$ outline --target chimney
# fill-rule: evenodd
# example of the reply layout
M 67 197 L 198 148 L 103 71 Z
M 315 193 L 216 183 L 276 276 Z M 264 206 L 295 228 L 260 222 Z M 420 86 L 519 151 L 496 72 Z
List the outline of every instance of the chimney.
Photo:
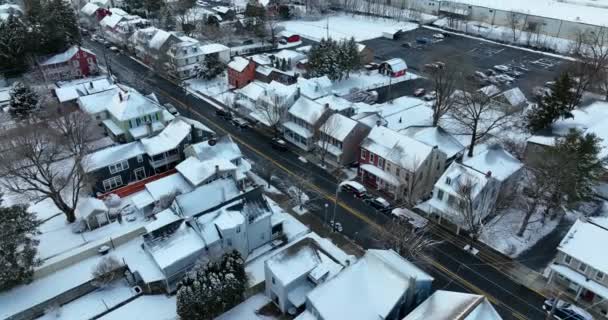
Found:
M 220 170 L 219 167 L 219 165 L 215 165 L 215 170 L 216 174 L 218 174 Z
M 398 122 L 401 123 L 402 123 L 402 117 L 400 117 Z
M 382 122 L 379 118 L 376 122 L 376 124 L 379 128 L 380 127 Z
M 89 86 L 92 90 L 94 88 L 92 80 L 89 84 Z
M 150 135 L 154 134 L 153 133 L 152 123 L 151 122 L 147 122 L 146 124 L 148 133 Z
M 119 92 L 119 99 L 121 103 L 123 101 L 123 97 L 121 92 Z
M 325 103 L 325 108 L 328 109 L 329 109 L 330 105 L 329 107 L 329 103 Z
M 492 171 L 488 171 L 486 174 L 487 179 L 488 178 L 492 177 Z

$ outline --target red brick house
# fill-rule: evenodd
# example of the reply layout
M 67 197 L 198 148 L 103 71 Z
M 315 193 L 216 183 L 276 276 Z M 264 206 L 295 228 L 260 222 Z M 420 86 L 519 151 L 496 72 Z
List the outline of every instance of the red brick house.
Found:
M 228 79 L 230 86 L 239 89 L 245 86 L 251 82 L 255 79 L 256 69 L 256 65 L 252 60 L 237 56 L 228 64 Z
M 95 54 L 87 49 L 77 46 L 73 46 L 64 52 L 53 56 L 40 63 L 40 66 L 46 79 L 51 81 L 68 80 L 85 77 L 92 75 L 97 74 L 99 70 Z

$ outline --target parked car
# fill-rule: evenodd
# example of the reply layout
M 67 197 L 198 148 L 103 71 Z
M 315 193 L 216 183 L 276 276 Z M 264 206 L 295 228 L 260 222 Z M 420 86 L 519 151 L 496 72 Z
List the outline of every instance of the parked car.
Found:
M 118 47 L 114 46 L 111 46 L 109 49 L 114 52 L 117 53 L 120 51 Z
M 232 124 L 237 127 L 241 129 L 245 129 L 250 127 L 250 125 L 248 121 L 244 119 L 239 117 L 236 117 L 232 119 Z
M 279 138 L 273 138 L 271 142 L 271 144 L 272 148 L 281 151 L 286 151 L 288 150 L 287 145 L 287 143 L 283 140 Z
M 359 183 L 355 181 L 346 181 L 340 184 L 340 190 L 346 192 L 352 193 L 355 197 L 362 198 L 366 196 L 366 188 L 362 185 Z
M 244 45 L 250 45 L 254 43 L 255 42 L 251 39 L 247 39 L 249 40 L 245 40 L 241 43 Z
M 488 76 L 494 76 L 498 74 L 495 70 L 491 69 L 487 69 L 485 74 Z
M 230 120 L 233 118 L 231 112 L 222 108 L 223 109 L 217 109 L 216 111 L 216 115 L 226 120 Z
M 367 70 L 377 70 L 379 68 L 379 64 L 377 63 L 372 62 L 370 63 L 365 65 L 364 68 Z
M 561 320 L 594 320 L 593 316 L 583 309 L 565 301 L 557 299 L 552 298 L 544 301 L 542 308 L 549 314 L 554 306 L 556 308 L 553 312 L 553 318 Z
M 423 99 L 426 101 L 430 101 L 436 99 L 436 91 L 432 91 L 427 94 L 423 96 Z
M 413 47 L 411 43 L 409 42 L 405 42 L 400 45 L 403 47 L 409 48 Z
M 480 71 L 475 71 L 474 75 L 479 79 L 482 80 L 487 80 L 488 76 L 482 72 Z
M 369 199 L 365 199 L 365 202 L 369 204 L 369 205 L 377 210 L 382 211 L 387 213 L 390 208 L 390 203 L 385 199 L 381 197 L 377 197 L 375 198 Z
M 512 82 L 516 80 L 512 77 L 505 74 L 501 74 L 494 77 L 500 82 Z
M 419 88 L 414 91 L 414 95 L 415 97 L 419 97 L 424 95 L 426 91 L 425 88 Z
M 496 70 L 503 72 L 506 72 L 510 70 L 510 68 L 508 66 L 504 65 L 495 65 L 493 68 Z
M 430 38 L 426 37 L 417 37 L 416 40 L 417 43 L 422 44 L 426 44 L 432 42 Z
M 168 102 L 165 106 L 168 112 L 175 116 L 178 116 L 180 114 L 176 107 L 173 105 L 169 103 Z
M 286 45 L 288 43 L 286 39 L 281 39 L 280 41 L 279 39 L 279 44 Z
M 506 74 L 512 77 L 517 78 L 523 75 L 525 73 L 515 70 L 511 70 L 507 72 L 506 73 Z
M 436 33 L 432 35 L 434 37 L 432 38 L 439 39 L 443 39 L 445 38 L 444 34 L 440 33 Z

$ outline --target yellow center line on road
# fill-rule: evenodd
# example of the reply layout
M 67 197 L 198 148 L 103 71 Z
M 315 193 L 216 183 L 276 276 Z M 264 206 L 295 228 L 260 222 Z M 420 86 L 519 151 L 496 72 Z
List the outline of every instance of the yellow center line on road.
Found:
M 469 289 L 474 292 L 485 296 L 488 300 L 497 305 L 500 305 L 509 310 L 515 316 L 520 319 L 526 319 L 526 317 L 496 298 L 482 290 L 466 280 L 449 270 L 439 263 L 427 257 L 425 260 L 434 267 L 448 276 L 456 280 Z M 386 234 L 385 229 L 363 214 L 339 201 L 338 200 L 338 205 L 348 212 L 361 220 L 378 231 L 382 233 Z M 233 139 L 245 146 L 260 156 L 273 164 L 291 176 L 296 176 L 296 174 L 281 164 L 249 144 L 240 139 L 239 137 L 233 136 Z M 307 182 L 308 187 L 321 194 L 330 201 L 335 202 L 336 200 L 334 196 L 326 192 L 310 182 Z M 188 109 L 189 110 L 213 125 L 223 133 L 229 133 L 229 132 L 213 122 L 208 118 L 197 111 L 192 109 Z M 166 96 L 176 103 L 187 109 L 189 107 L 173 97 L 163 90 L 159 89 Z

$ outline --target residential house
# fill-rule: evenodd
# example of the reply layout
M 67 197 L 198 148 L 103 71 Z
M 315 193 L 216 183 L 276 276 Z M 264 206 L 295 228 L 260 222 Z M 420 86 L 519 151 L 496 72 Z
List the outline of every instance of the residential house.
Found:
M 292 72 L 286 71 L 281 70 L 273 67 L 268 66 L 258 65 L 256 68 L 255 79 L 263 82 L 268 83 L 275 81 L 281 83 L 285 85 L 291 85 L 297 82 L 298 76 Z
M 491 214 L 502 190 L 510 191 L 518 181 L 523 164 L 510 154 L 499 146 L 490 146 L 488 149 L 472 157 L 466 157 L 461 161 L 456 161 L 452 163 L 435 184 L 432 198 L 422 205 L 429 214 L 434 214 L 447 219 L 458 225 L 465 226 L 462 220 L 462 215 L 458 212 L 460 204 L 464 201 L 464 197 L 471 199 L 475 217 L 480 220 Z M 460 190 L 463 185 L 468 186 L 471 195 L 463 195 Z
M 447 155 L 435 146 L 428 145 L 399 132 L 394 131 L 386 127 L 377 125 L 372 128 L 369 134 L 363 141 L 360 148 L 359 168 L 358 176 L 364 183 L 384 193 L 394 200 L 402 199 L 408 202 L 413 203 L 431 193 L 433 185 L 444 170 Z
M 381 63 L 379 68 L 379 72 L 383 74 L 387 75 L 391 77 L 397 77 L 404 76 L 407 71 L 407 65 L 403 59 L 399 58 L 395 58 L 388 60 Z
M 102 121 L 104 127 L 107 134 L 114 140 L 118 142 L 123 142 L 137 140 L 154 134 L 160 131 L 165 127 L 164 108 L 156 101 L 143 95 L 132 88 L 129 88 L 124 91 L 120 90 L 112 99 L 110 103 L 107 107 L 108 118 Z
M 105 39 L 118 46 L 127 46 L 129 38 L 131 37 L 133 33 L 140 29 L 148 27 L 151 23 L 146 19 L 144 19 L 136 15 L 130 15 L 118 8 L 111 8 L 110 11 L 112 13 L 104 17 L 99 23 Z
M 243 58 L 243 57 L 236 56 L 228 65 L 228 77 L 229 85 L 237 89 L 244 87 L 255 79 L 255 75 L 256 65 L 252 60 Z
M 297 51 L 285 49 L 273 54 L 270 56 L 273 61 L 279 61 L 278 64 L 280 66 L 284 65 L 282 61 L 285 61 L 286 65 L 286 69 L 291 69 L 295 68 L 298 63 L 302 60 L 306 59 L 307 57 L 306 55 Z
M 216 6 L 211 8 L 211 10 L 221 17 L 221 21 L 225 21 L 232 20 L 235 18 L 236 14 L 235 10 L 229 7 L 225 6 Z
M 149 65 L 153 63 L 154 59 L 150 50 L 149 47 L 150 42 L 159 29 L 154 27 L 148 27 L 137 30 L 129 39 L 128 48 L 134 53 L 137 58 L 145 64 Z
M 450 164 L 456 160 L 461 159 L 464 154 L 465 148 L 455 137 L 440 126 L 433 127 L 421 126 L 413 126 L 399 131 L 412 138 L 422 142 L 430 146 L 437 146 L 438 149 L 446 155 L 446 159 L 444 167 L 442 171 L 446 169 Z
M 608 316 L 608 259 L 606 255 L 601 253 L 602 249 L 598 245 L 608 241 L 608 218 L 601 217 L 577 220 L 562 240 L 557 249 L 557 254 L 550 268 L 549 283 L 554 285 L 584 307 L 597 312 L 604 316 Z
M 175 78 L 181 79 L 185 79 L 195 76 L 193 70 L 198 67 L 200 63 L 204 58 L 203 52 L 200 49 L 200 44 L 198 40 L 185 36 L 179 37 L 180 41 L 173 43 L 167 53 L 168 56 L 166 69 L 169 75 Z
M 362 103 L 357 102 L 357 103 L 352 102 L 340 97 L 331 94 L 317 99 L 315 101 L 321 104 L 327 105 L 333 111 L 341 114 L 347 117 L 351 117 L 363 107 L 369 107 L 369 105 Z
M 83 25 L 90 29 L 96 29 L 100 20 L 98 20 L 98 12 L 101 8 L 97 5 L 89 2 L 82 7 L 79 12 L 79 22 Z
M 48 80 L 54 81 L 75 79 L 76 78 L 86 77 L 97 74 L 99 71 L 96 55 L 90 50 L 74 45 L 62 53 L 57 54 L 45 60 L 39 64 L 44 77 Z
M 3 108 L 9 105 L 10 103 L 10 95 L 11 87 L 5 87 L 1 88 L 0 86 L 0 108 Z
M 314 288 L 306 297 L 306 310 L 295 319 L 352 320 L 375 320 L 379 319 L 394 320 L 400 320 L 417 305 L 423 301 L 430 295 L 433 278 L 423 271 L 391 250 L 366 250 L 365 255 L 353 264 L 347 267 L 337 275 Z
M 288 110 L 285 121 L 282 125 L 284 138 L 304 151 L 311 151 L 315 146 L 315 139 L 319 128 L 331 114 L 331 110 L 326 106 L 318 103 L 305 97 L 300 97 Z
M 122 89 L 118 86 L 114 86 L 107 90 L 95 93 L 88 95 L 81 96 L 76 99 L 76 102 L 80 110 L 89 114 L 92 118 L 96 120 L 100 123 L 108 118 L 107 108 L 113 101 Z
M 241 112 L 247 114 L 250 119 L 260 123 L 267 127 L 275 127 L 284 118 L 288 108 L 292 106 L 299 97 L 299 90 L 296 85 L 287 86 L 274 80 L 267 84 L 259 81 L 255 81 L 236 91 L 235 106 L 242 108 Z
M 339 113 L 334 113 L 320 126 L 315 151 L 320 158 L 325 162 L 330 164 L 335 167 L 347 165 L 357 161 L 359 152 L 358 148 L 362 141 L 369 134 L 370 128 Z
M 296 314 L 304 310 L 307 295 L 316 287 L 334 277 L 346 266 L 342 264 L 312 238 L 305 237 L 266 260 L 264 264 L 265 280 L 265 293 L 277 306 L 284 313 Z
M 56 83 L 56 87 L 53 91 L 58 100 L 61 104 L 76 103 L 78 98 L 106 91 L 117 87 L 113 82 L 113 81 L 106 76 L 101 76 L 97 77 L 93 77 L 68 81 L 61 81 Z
M 298 77 L 297 83 L 300 89 L 301 95 L 310 99 L 314 100 L 331 94 L 333 85 L 330 79 L 326 75 L 321 77 L 313 78 L 306 79 L 302 77 Z
M 221 44 L 217 43 L 211 43 L 207 44 L 201 45 L 200 49 L 204 56 L 211 55 L 216 55 L 219 61 L 223 63 L 228 63 L 230 60 L 230 48 Z
M 497 312 L 487 298 L 481 295 L 440 290 L 436 290 L 430 297 L 408 314 L 401 320 L 424 320 L 428 319 L 439 320 L 451 320 L 455 319 L 466 320 L 502 320 L 502 318 Z
M 144 249 L 151 257 L 164 275 L 167 292 L 175 292 L 178 281 L 200 260 L 215 260 L 228 251 L 238 250 L 245 259 L 254 250 L 278 237 L 281 234 L 273 234 L 271 218 L 273 212 L 263 195 L 261 188 L 257 188 L 245 193 L 233 194 L 212 192 L 208 193 L 198 193 L 196 189 L 190 193 L 179 196 L 172 207 L 156 215 L 157 220 L 146 226 L 147 233 L 143 236 L 144 240 Z M 214 186 L 205 186 L 199 187 L 209 189 L 203 191 L 224 190 L 231 180 L 223 179 L 213 182 Z M 186 216 L 181 212 L 182 206 L 204 208 L 208 209 L 192 216 Z M 193 195 L 186 199 L 186 195 Z

